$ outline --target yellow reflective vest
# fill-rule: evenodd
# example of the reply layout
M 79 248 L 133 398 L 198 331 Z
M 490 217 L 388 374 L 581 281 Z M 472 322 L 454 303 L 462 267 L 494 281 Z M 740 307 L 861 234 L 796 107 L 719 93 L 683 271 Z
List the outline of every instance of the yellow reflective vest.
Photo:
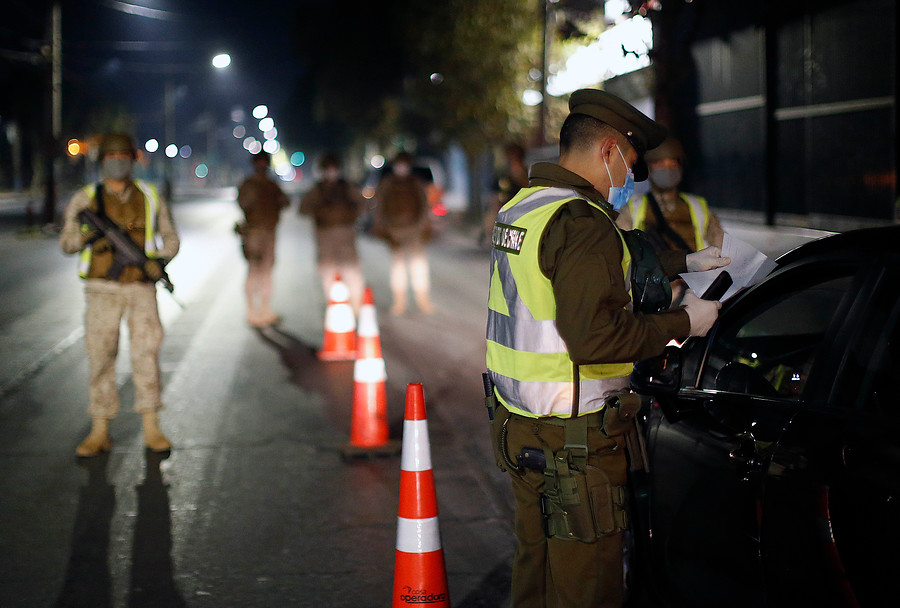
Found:
M 708 246 L 705 237 L 708 228 L 710 217 L 707 201 L 702 197 L 693 194 L 679 193 L 679 197 L 688 205 L 694 233 L 694 250 L 698 251 Z M 630 199 L 628 204 L 631 212 L 633 229 L 646 230 L 646 220 L 649 208 L 648 194 Z
M 141 180 L 133 180 L 134 185 L 144 194 L 145 204 L 145 228 L 144 251 L 148 258 L 155 258 L 163 245 L 161 236 L 158 231 L 158 212 L 160 200 L 158 192 L 154 186 Z M 87 278 L 93 254 L 92 245 L 87 245 L 81 252 L 78 268 L 80 278 Z M 96 196 L 97 184 L 90 184 L 82 188 L 91 200 Z M 90 226 L 82 225 L 82 231 L 86 232 L 90 230 Z
M 570 417 L 575 410 L 580 415 L 600 410 L 611 387 L 622 387 L 622 378 L 631 374 L 633 363 L 574 365 L 556 326 L 556 305 L 551 282 L 541 271 L 539 260 L 541 238 L 547 224 L 564 204 L 576 199 L 588 200 L 572 189 L 533 187 L 521 190 L 498 214 L 492 237 L 492 253 L 487 332 L 487 365 L 499 401 L 512 412 L 529 417 Z M 629 286 L 630 255 L 623 239 L 622 271 Z M 598 204 L 588 201 L 591 205 L 606 213 Z M 577 411 L 573 401 L 578 394 Z

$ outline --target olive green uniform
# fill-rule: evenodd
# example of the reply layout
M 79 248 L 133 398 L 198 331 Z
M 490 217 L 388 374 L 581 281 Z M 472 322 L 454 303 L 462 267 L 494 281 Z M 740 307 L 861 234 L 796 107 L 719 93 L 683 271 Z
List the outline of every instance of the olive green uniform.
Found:
M 325 296 L 328 297 L 336 276 L 340 276 L 350 292 L 350 301 L 356 311 L 360 309 L 364 288 L 364 280 L 356 245 L 356 222 L 365 208 L 366 201 L 358 190 L 343 179 L 335 181 L 320 181 L 303 196 L 298 213 L 310 216 L 315 224 L 317 251 L 317 265 Z
M 689 335 L 690 320 L 685 310 L 674 310 L 652 315 L 636 313 L 630 309 L 630 294 L 622 271 L 623 245 L 613 221 L 617 215 L 588 181 L 560 166 L 540 162 L 532 167 L 530 185 L 571 189 L 600 205 L 607 213 L 583 203 L 575 213 L 572 204 L 564 204 L 546 226 L 541 239 L 539 257 L 540 271 L 551 281 L 556 307 L 556 326 L 572 360 L 577 365 L 630 362 L 660 354 L 670 339 Z M 588 453 L 585 476 L 597 538 L 584 541 L 547 536 L 541 505 L 546 479 L 542 472 L 526 468 L 510 471 L 516 505 L 515 531 L 518 542 L 512 577 L 511 607 L 621 606 L 622 597 L 622 541 L 625 524 L 624 506 L 627 465 L 624 434 L 607 436 L 600 430 L 602 412 L 586 415 Z M 564 449 L 568 419 L 552 417 L 528 417 L 499 408 L 493 426 L 495 443 L 506 419 L 506 450 L 512 459 L 524 448 L 543 448 L 552 455 Z M 662 260 L 668 274 L 684 271 L 684 253 L 677 253 Z M 628 391 L 628 376 L 620 379 L 620 390 Z

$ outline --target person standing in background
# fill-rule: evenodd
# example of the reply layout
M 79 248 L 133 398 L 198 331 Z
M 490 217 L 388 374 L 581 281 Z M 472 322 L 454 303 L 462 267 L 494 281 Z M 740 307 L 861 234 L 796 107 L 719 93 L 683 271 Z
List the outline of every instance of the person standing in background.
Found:
M 275 258 L 275 238 L 281 210 L 289 204 L 289 199 L 269 175 L 270 157 L 265 151 L 252 156 L 253 173 L 239 187 L 238 202 L 245 216 L 245 222 L 238 227 L 242 237 L 243 252 L 249 266 L 245 287 L 247 302 L 247 321 L 251 327 L 260 328 L 278 323 L 281 318 L 270 309 L 272 290 L 272 274 Z
M 331 286 L 338 274 L 349 289 L 351 305 L 357 313 L 362 301 L 364 281 L 356 245 L 356 223 L 365 207 L 366 201 L 359 190 L 341 177 L 341 162 L 335 154 L 327 154 L 320 159 L 321 178 L 302 198 L 298 213 L 311 217 L 315 225 L 317 249 L 317 266 L 326 299 L 330 296 Z
M 681 192 L 679 188 L 682 180 L 685 155 L 681 142 L 669 136 L 660 146 L 647 152 L 645 159 L 649 167 L 650 192 L 640 196 L 632 197 L 617 220 L 617 224 L 622 230 L 638 229 L 644 231 L 657 251 L 675 250 L 698 251 L 708 246 L 722 247 L 724 232 L 715 214 L 710 210 L 706 200 L 698 195 Z
M 406 309 L 408 287 L 411 285 L 419 310 L 427 315 L 435 311 L 430 299 L 430 276 L 425 244 L 431 239 L 431 226 L 426 191 L 421 181 L 412 174 L 412 157 L 406 152 L 397 155 L 393 164 L 392 172 L 381 180 L 375 194 L 377 202 L 373 229 L 376 235 L 386 240 L 392 253 L 390 278 L 393 300 L 390 312 L 395 315 L 403 314 Z

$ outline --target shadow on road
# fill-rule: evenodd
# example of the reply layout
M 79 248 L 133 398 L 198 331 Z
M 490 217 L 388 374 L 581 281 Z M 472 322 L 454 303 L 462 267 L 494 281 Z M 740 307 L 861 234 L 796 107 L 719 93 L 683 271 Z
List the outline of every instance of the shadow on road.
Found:
M 115 510 L 115 488 L 107 482 L 106 471 L 109 459 L 108 453 L 88 459 L 79 458 L 76 463 L 88 472 L 88 483 L 80 491 L 72 539 L 71 551 L 63 588 L 54 606 L 58 608 L 73 608 L 83 606 L 112 607 L 112 583 L 108 560 L 111 521 Z
M 115 488 L 107 479 L 108 453 L 85 459 L 79 458 L 76 464 L 88 471 L 88 484 L 81 489 L 73 534 L 70 558 L 63 588 L 55 604 L 55 608 L 74 608 L 87 606 L 102 608 L 113 606 L 111 574 L 109 564 L 110 528 L 116 505 Z M 146 470 L 144 482 L 136 488 L 138 506 L 133 538 L 131 572 L 128 606 L 134 608 L 165 606 L 169 608 L 187 607 L 186 603 L 175 586 L 171 556 L 172 541 L 169 497 L 160 470 L 160 464 L 169 454 L 148 452 L 146 454 Z
M 187 603 L 181 596 L 174 583 L 172 560 L 171 512 L 167 488 L 162 479 L 160 464 L 169 456 L 169 452 L 157 453 L 147 450 L 145 479 L 142 484 L 136 487 L 138 506 L 133 539 L 131 580 L 128 605 L 132 608 L 138 608 L 164 606 L 173 608 L 186 607 Z

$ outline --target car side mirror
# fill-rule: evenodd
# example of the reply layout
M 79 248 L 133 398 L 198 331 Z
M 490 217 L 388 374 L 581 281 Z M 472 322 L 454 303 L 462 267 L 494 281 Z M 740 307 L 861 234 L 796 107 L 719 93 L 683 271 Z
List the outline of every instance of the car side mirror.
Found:
M 682 376 L 682 350 L 675 346 L 667 346 L 661 356 L 636 362 L 631 377 L 631 386 L 637 393 L 655 395 L 665 395 L 674 394 L 680 387 Z

